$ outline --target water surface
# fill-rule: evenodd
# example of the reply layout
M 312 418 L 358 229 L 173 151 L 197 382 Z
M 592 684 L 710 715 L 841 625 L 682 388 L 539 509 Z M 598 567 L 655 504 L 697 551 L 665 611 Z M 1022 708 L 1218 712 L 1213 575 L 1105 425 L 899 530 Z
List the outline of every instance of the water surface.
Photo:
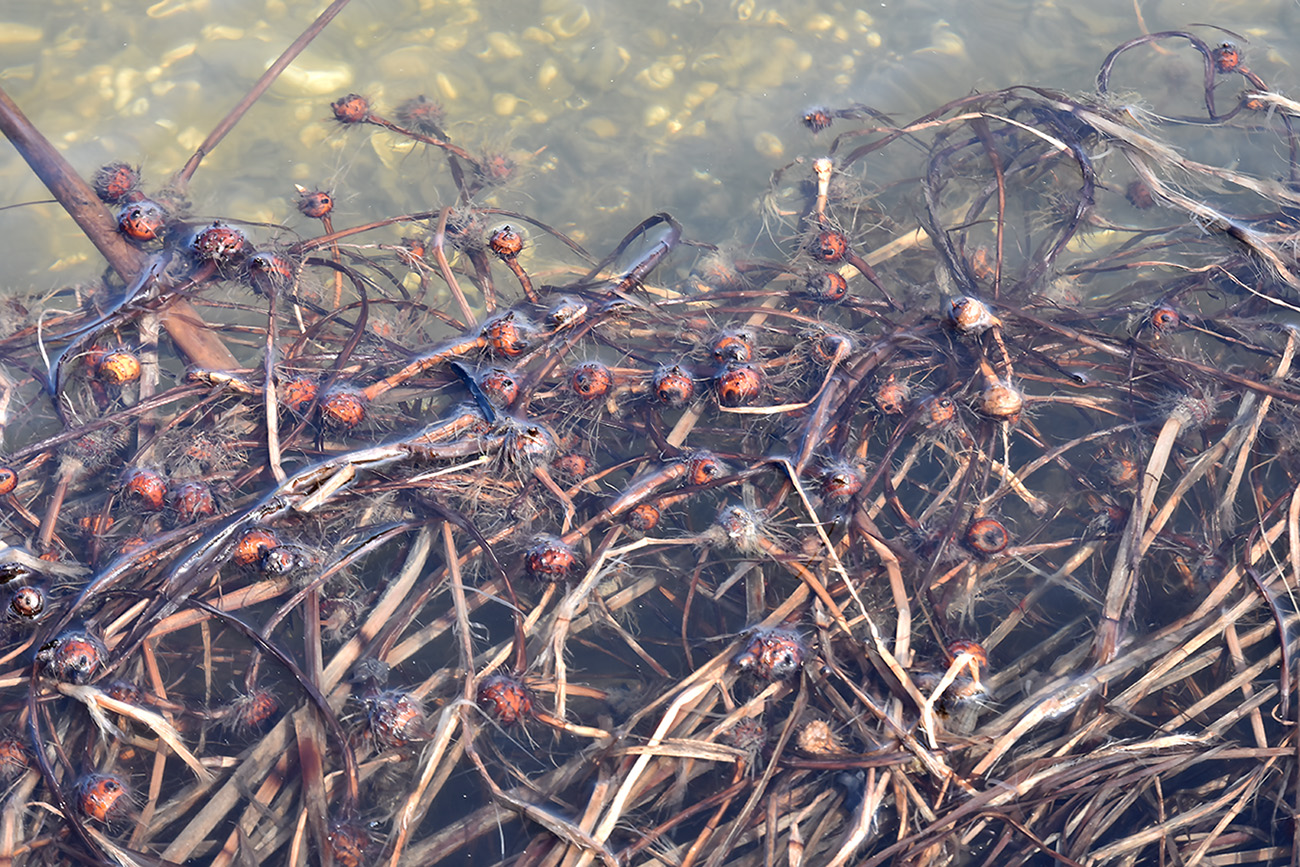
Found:
M 1210 21 L 1249 37 L 1248 57 L 1268 81 L 1286 92 L 1292 59 L 1274 51 L 1295 28 L 1297 5 L 1284 2 L 1107 2 L 1090 4 L 1004 0 L 974 4 L 946 2 L 827 3 L 775 0 L 629 3 L 565 0 L 520 4 L 503 0 L 355 0 L 201 167 L 191 191 L 195 213 L 284 225 L 262 235 L 313 234 L 319 227 L 295 213 L 293 183 L 334 189 L 339 226 L 445 204 L 453 191 L 443 158 L 376 128 L 342 129 L 330 119 L 329 102 L 350 91 L 367 95 L 382 112 L 419 93 L 443 103 L 450 137 L 477 153 L 504 153 L 519 166 L 511 182 L 480 197 L 480 203 L 526 210 L 601 252 L 646 215 L 668 209 L 696 239 L 753 243 L 763 230 L 757 203 L 774 168 L 826 149 L 798 121 L 808 107 L 865 103 L 905 120 L 968 92 L 1025 83 L 1073 91 L 1090 90 L 1100 60 L 1117 44 L 1142 32 Z M 160 186 L 274 58 L 325 5 L 258 0 L 162 0 L 152 5 L 55 0 L 0 10 L 1 84 L 84 175 L 115 158 L 142 165 L 148 185 Z M 87 279 L 100 268 L 96 256 L 55 204 L 0 212 L 6 268 L 2 292 L 39 292 Z M 1138 80 L 1120 80 L 1150 101 L 1186 88 L 1196 60 L 1185 53 L 1133 68 Z M 8 204 L 45 198 L 44 190 L 10 148 L 3 148 L 0 163 Z M 395 229 L 375 242 L 397 241 Z

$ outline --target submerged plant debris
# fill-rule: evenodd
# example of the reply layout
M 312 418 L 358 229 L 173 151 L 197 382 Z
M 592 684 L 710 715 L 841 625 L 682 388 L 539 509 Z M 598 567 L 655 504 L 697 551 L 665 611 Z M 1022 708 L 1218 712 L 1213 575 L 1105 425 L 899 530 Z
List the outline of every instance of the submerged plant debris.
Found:
M 420 94 L 391 107 L 348 93 L 321 107 L 344 136 L 375 127 L 438 155 L 444 197 L 426 209 L 359 226 L 333 222 L 334 190 L 299 189 L 284 205 L 321 224 L 318 236 L 294 240 L 274 227 L 190 214 L 186 186 L 228 123 L 170 180 L 140 174 L 128 154 L 83 182 L 5 98 L 0 125 L 103 253 L 111 270 L 41 310 L 9 302 L 0 399 L 3 425 L 0 686 L 0 858 L 14 864 L 880 864 L 1242 864 L 1293 860 L 1298 771 L 1292 649 L 1300 566 L 1300 384 L 1292 370 L 1297 343 L 1297 106 L 1250 68 L 1247 47 L 1205 28 L 1140 36 L 1112 51 L 1088 96 L 1028 86 L 965 96 L 908 123 L 861 104 L 810 109 L 805 156 L 754 182 L 762 223 L 735 228 L 755 245 L 702 236 L 667 213 L 647 214 L 613 250 L 589 250 L 533 214 L 487 207 L 483 191 L 514 183 L 514 161 L 449 139 L 442 108 Z M 1185 52 L 1199 70 L 1172 111 L 1138 103 L 1128 92 L 1155 51 Z M 1272 161 L 1268 173 L 1247 174 L 1216 154 L 1249 151 Z

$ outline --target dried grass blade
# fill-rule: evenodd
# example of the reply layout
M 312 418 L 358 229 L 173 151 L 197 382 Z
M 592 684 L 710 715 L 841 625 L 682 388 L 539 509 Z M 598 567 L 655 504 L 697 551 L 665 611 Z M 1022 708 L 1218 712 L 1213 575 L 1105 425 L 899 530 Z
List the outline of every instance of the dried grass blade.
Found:
M 141 707 L 114 699 L 93 686 L 60 682 L 58 686 L 59 691 L 82 702 L 97 720 L 110 731 L 116 731 L 116 727 L 104 715 L 105 711 L 117 713 L 148 727 L 180 758 L 187 764 L 202 783 L 214 782 L 214 777 L 185 745 L 175 727 L 159 714 Z

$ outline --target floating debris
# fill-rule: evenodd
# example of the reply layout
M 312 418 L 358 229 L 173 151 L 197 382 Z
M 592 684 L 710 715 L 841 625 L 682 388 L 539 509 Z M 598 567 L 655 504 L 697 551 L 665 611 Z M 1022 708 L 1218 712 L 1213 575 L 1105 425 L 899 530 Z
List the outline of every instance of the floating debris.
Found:
M 429 147 L 449 181 L 430 208 L 360 224 L 334 208 L 349 194 L 286 184 L 284 210 L 310 238 L 268 229 L 248 214 L 194 215 L 184 189 L 247 103 L 167 182 L 115 160 L 88 187 L 18 113 L 0 106 L 24 153 L 115 270 L 73 311 L 54 304 L 1 338 L 5 616 L 0 619 L 0 770 L 10 783 L 2 857 L 17 863 L 487 863 L 758 864 L 783 851 L 808 863 L 966 863 L 979 851 L 1008 863 L 1265 862 L 1289 856 L 1292 831 L 1273 827 L 1278 804 L 1296 812 L 1291 598 L 1300 579 L 1300 391 L 1294 373 L 1300 154 L 1293 102 L 1267 88 L 1242 45 L 1179 31 L 1135 37 L 1102 60 L 1096 94 L 1073 97 L 1034 85 L 966 96 L 902 125 L 866 105 L 812 107 L 792 125 L 808 151 L 755 184 L 771 241 L 743 253 L 661 212 L 644 218 L 612 250 L 591 252 L 537 213 L 510 212 L 485 198 L 525 182 L 527 154 L 451 141 L 465 103 L 445 75 L 430 82 L 447 101 L 324 94 L 315 126 Z M 1197 117 L 1166 116 L 1157 134 L 1111 95 L 1112 79 L 1159 46 L 1194 58 Z M 1269 177 L 1191 159 L 1182 138 L 1268 139 Z M 527 38 L 564 42 L 595 22 L 578 6 Z M 635 74 L 639 87 L 667 91 L 686 60 L 669 56 Z M 502 90 L 485 111 L 511 116 L 527 103 Z M 797 146 L 763 132 L 754 146 L 774 159 Z M 499 33 L 488 50 L 512 58 L 523 48 Z

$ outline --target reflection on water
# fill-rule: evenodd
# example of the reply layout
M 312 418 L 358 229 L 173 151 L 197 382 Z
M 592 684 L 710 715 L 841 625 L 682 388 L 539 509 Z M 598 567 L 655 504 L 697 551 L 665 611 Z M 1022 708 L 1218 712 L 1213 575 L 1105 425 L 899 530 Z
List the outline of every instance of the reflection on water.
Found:
M 814 148 L 797 117 L 811 105 L 864 102 L 905 119 L 968 91 L 1026 82 L 1076 91 L 1091 88 L 1097 57 L 1140 30 L 1133 5 L 1123 0 L 1094 4 L 1000 0 L 977 4 L 915 2 L 858 4 L 759 0 L 638 3 L 548 0 L 526 8 L 508 0 L 471 2 L 355 0 L 205 163 L 192 190 L 195 211 L 313 230 L 294 212 L 292 182 L 336 189 L 341 224 L 440 204 L 449 188 L 444 161 L 378 130 L 340 130 L 329 120 L 328 102 L 349 90 L 367 94 L 382 110 L 420 93 L 444 104 L 450 136 L 473 151 L 505 153 L 519 165 L 517 179 L 484 197 L 484 203 L 527 210 L 601 249 L 649 213 L 667 209 L 683 221 L 688 235 L 749 243 L 757 237 L 756 202 L 772 169 Z M 11 4 L 0 13 L 1 83 L 84 175 L 112 158 L 141 164 L 155 185 L 176 169 L 263 69 L 314 18 L 320 4 L 234 0 L 161 0 L 150 5 L 55 0 L 39 4 Z M 41 205 L 0 214 L 9 287 L 19 292 L 74 281 L 99 268 L 94 253 L 54 205 Z M 1280 40 L 1297 15 L 1294 3 L 1197 2 L 1140 3 L 1148 30 L 1210 21 L 1235 29 L 1264 46 Z M 0 168 L 9 203 L 44 199 L 46 193 L 9 149 L 3 149 Z M 1161 82 L 1142 81 L 1144 96 L 1153 99 Z

